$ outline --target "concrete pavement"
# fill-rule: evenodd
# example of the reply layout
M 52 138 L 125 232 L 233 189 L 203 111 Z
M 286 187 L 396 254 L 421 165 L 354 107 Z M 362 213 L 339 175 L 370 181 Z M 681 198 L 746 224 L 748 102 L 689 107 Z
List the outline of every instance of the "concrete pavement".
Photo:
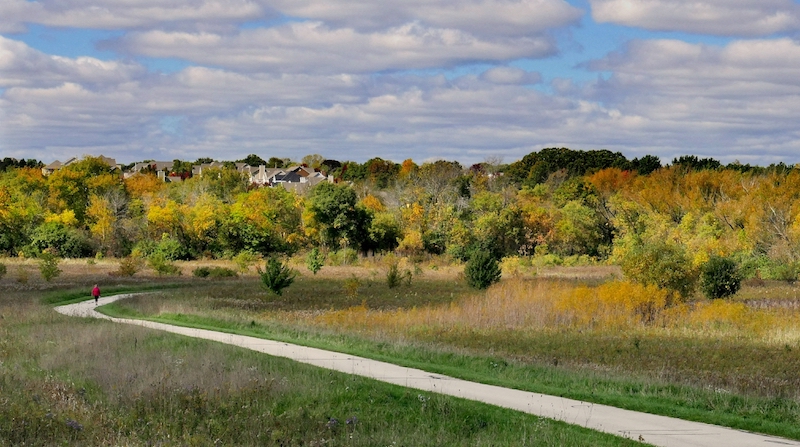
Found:
M 613 407 L 472 382 L 350 355 L 257 338 L 132 319 L 110 318 L 95 311 L 94 299 L 79 303 L 56 307 L 57 311 L 66 315 L 107 319 L 117 323 L 130 324 L 228 344 L 325 368 L 366 377 L 415 389 L 469 399 L 565 422 L 659 446 L 670 447 L 707 447 L 800 446 L 800 442 L 701 423 L 621 409 Z M 100 306 L 132 295 L 119 295 L 100 299 Z

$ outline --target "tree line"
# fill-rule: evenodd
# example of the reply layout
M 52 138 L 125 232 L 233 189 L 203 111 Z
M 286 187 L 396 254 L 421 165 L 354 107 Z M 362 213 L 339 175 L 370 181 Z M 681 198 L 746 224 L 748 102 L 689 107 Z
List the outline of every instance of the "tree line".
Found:
M 547 148 L 507 165 L 488 162 L 465 167 L 456 162 L 441 160 L 417 165 L 412 159 L 400 163 L 374 158 L 364 163 L 340 162 L 312 154 L 299 161 L 336 178 L 337 183 L 322 183 L 303 195 L 277 187 L 256 188 L 232 166 L 209 170 L 178 183 L 165 183 L 149 172 L 124 178 L 99 158 L 88 157 L 43 177 L 40 163 L 5 163 L 0 176 L 0 254 L 34 257 L 47 250 L 63 257 L 162 255 L 169 259 L 228 258 L 243 252 L 266 255 L 294 252 L 315 247 L 329 251 L 351 250 L 364 253 L 394 251 L 411 256 L 442 255 L 465 261 L 475 252 L 486 252 L 497 258 L 512 256 L 549 262 L 617 262 L 635 276 L 634 266 L 643 259 L 670 259 L 669 272 L 685 272 L 685 277 L 663 286 L 681 290 L 680 282 L 692 281 L 709 260 L 718 256 L 734 259 L 747 276 L 796 278 L 800 243 L 800 170 L 784 164 L 759 167 L 684 156 L 663 167 L 654 155 L 628 160 L 620 153 Z M 253 154 L 242 161 L 285 166 L 292 161 L 273 158 L 266 161 Z

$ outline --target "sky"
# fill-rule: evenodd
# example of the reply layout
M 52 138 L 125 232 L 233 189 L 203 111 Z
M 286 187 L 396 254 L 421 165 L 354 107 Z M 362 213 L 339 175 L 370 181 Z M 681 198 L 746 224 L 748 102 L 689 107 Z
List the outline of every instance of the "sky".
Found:
M 0 157 L 33 158 L 46 162 L 102 153 L 123 163 L 145 160 L 241 159 L 249 154 L 298 160 L 309 154 L 361 162 L 376 157 L 397 161 L 457 160 L 465 165 L 486 161 L 510 163 L 544 147 L 619 151 L 629 158 L 655 154 L 665 163 L 685 154 L 751 164 L 800 163 L 800 0 L 116 0 L 0 0 Z

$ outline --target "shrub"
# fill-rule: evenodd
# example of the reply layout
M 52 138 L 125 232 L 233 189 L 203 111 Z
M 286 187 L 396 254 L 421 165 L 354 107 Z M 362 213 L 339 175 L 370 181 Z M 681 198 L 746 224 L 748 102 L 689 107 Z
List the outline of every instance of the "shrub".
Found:
M 399 271 L 398 262 L 394 262 L 389 265 L 386 276 L 387 284 L 390 289 L 396 287 L 400 284 L 401 280 L 401 275 Z
M 17 282 L 22 283 L 20 284 L 25 284 L 27 283 L 29 279 L 29 275 L 27 270 L 22 265 L 18 265 L 17 268 L 17 279 L 16 277 Z
M 0 279 L 2 279 L 2 277 L 6 275 L 7 272 L 7 268 L 5 264 L 0 263 Z
M 697 272 L 692 268 L 691 264 L 682 247 L 664 242 L 654 242 L 636 245 L 625 254 L 621 263 L 622 270 L 625 276 L 635 282 L 645 285 L 655 285 L 660 288 L 668 291 L 672 295 L 677 294 L 684 298 L 688 297 L 694 292 L 697 280 Z
M 264 287 L 269 291 L 280 296 L 283 290 L 292 284 L 296 276 L 296 272 L 274 257 L 269 257 L 266 262 L 263 272 L 260 267 L 256 268 L 260 276 Z
M 165 257 L 163 253 L 154 253 L 149 257 L 147 262 L 149 267 L 156 271 L 160 275 L 180 275 L 181 273 L 179 268 L 173 264 Z
M 771 278 L 777 280 L 784 281 L 792 285 L 798 278 L 798 265 L 793 262 L 785 262 L 772 266 L 770 273 Z
M 165 234 L 155 247 L 154 254 L 162 254 L 166 260 L 170 261 L 183 260 L 190 260 L 192 257 L 187 247 L 179 241 Z
M 737 265 L 732 259 L 717 256 L 713 256 L 704 264 L 701 270 L 701 288 L 705 296 L 710 299 L 716 299 L 728 297 L 733 295 L 740 289 L 742 278 Z
M 194 269 L 192 273 L 195 276 L 204 278 L 208 277 L 213 278 L 217 278 L 236 277 L 239 275 L 233 270 L 228 268 L 222 267 L 210 267 L 204 266 Z
M 330 261 L 331 265 L 341 266 L 342 265 L 355 265 L 358 261 L 358 253 L 355 249 L 346 248 L 341 250 L 331 253 L 330 257 Z
M 238 254 L 231 259 L 233 260 L 240 272 L 247 272 L 252 264 L 258 261 L 259 255 L 251 251 L 247 250 L 242 250 Z
M 474 252 L 466 264 L 464 272 L 467 282 L 471 287 L 478 289 L 485 289 L 500 280 L 502 274 L 500 268 L 498 260 L 488 252 L 478 251 L 480 252 Z
M 86 236 L 78 230 L 68 227 L 56 222 L 47 222 L 34 229 L 31 235 L 31 240 L 30 247 L 33 253 L 40 253 L 49 250 L 58 250 L 59 254 L 68 258 L 81 258 L 91 255 L 92 249 L 90 242 Z
M 193 276 L 204 278 L 208 277 L 210 274 L 210 268 L 206 266 L 202 266 L 202 267 L 195 268 L 192 272 Z
M 308 254 L 306 258 L 306 266 L 314 275 L 324 266 L 324 262 L 326 257 L 319 249 L 315 247 Z
M 343 289 L 346 295 L 352 298 L 358 296 L 359 290 L 362 284 L 361 280 L 354 275 L 351 276 L 351 277 L 344 281 L 343 285 Z
M 58 267 L 60 259 L 53 253 L 49 250 L 45 250 L 40 254 L 39 269 L 42 277 L 48 282 L 60 275 L 61 271 Z
M 131 277 L 140 271 L 143 266 L 143 259 L 133 256 L 129 256 L 120 260 L 119 265 L 117 270 L 109 273 L 109 275 L 114 276 L 122 276 Z

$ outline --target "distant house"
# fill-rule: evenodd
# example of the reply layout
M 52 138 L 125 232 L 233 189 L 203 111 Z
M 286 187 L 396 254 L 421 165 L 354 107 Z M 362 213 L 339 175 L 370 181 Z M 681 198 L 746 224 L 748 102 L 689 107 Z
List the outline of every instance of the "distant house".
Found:
M 283 174 L 276 175 L 273 179 L 272 185 L 279 185 L 288 190 L 292 190 L 299 193 L 305 192 L 314 186 L 324 181 L 333 181 L 330 176 L 326 176 L 322 173 L 303 166 L 296 166 L 283 170 Z
M 192 170 L 192 176 L 201 176 L 203 171 L 209 169 L 213 168 L 220 169 L 224 168 L 224 163 L 214 161 L 210 163 L 205 163 L 198 165 L 193 165 Z
M 42 168 L 42 174 L 46 176 L 51 174 L 60 169 L 64 167 L 79 161 L 78 157 L 72 157 L 65 162 L 61 163 L 58 159 Z M 110 168 L 115 169 L 120 169 L 120 167 L 117 163 L 115 159 L 107 157 L 100 155 L 98 158 L 105 163 L 109 165 Z
M 246 175 L 250 184 L 260 186 L 281 186 L 289 190 L 293 190 L 297 192 L 304 192 L 319 183 L 325 181 L 333 181 L 332 176 L 326 176 L 322 173 L 303 166 L 295 166 L 288 168 L 267 168 L 264 164 L 257 167 L 242 163 L 234 163 L 237 171 Z M 125 173 L 125 179 L 143 171 L 155 172 L 161 180 L 171 182 L 182 181 L 182 177 L 169 175 L 173 167 L 173 162 L 152 161 L 136 163 L 130 171 Z M 191 176 L 201 176 L 205 170 L 214 168 L 219 169 L 225 168 L 225 163 L 215 162 L 193 165 Z
M 58 159 L 42 168 L 42 174 L 46 176 L 51 174 L 65 166 L 66 166 L 78 160 L 74 157 L 62 163 Z
M 148 162 L 141 162 L 134 164 L 130 171 L 123 174 L 123 178 L 128 178 L 143 171 L 148 172 L 171 172 L 173 165 L 173 161 L 150 161 Z

